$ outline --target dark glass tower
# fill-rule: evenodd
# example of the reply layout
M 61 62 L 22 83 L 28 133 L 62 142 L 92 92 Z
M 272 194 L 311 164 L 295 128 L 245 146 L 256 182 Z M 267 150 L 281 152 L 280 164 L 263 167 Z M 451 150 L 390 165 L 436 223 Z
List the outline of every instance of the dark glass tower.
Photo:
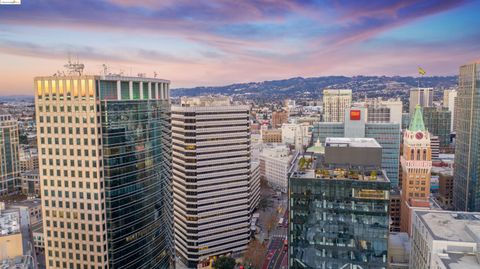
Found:
M 384 172 L 379 169 L 381 161 L 381 146 L 373 139 L 363 139 L 327 138 L 325 155 L 310 156 L 313 160 L 312 169 L 294 169 L 291 175 L 289 185 L 290 214 L 289 227 L 289 268 L 351 268 L 357 266 L 361 268 L 387 268 L 387 261 L 389 222 L 389 200 L 390 182 Z
M 109 243 L 109 260 L 112 268 L 168 268 L 171 256 L 172 240 L 172 197 L 170 167 L 171 159 L 169 117 L 170 112 L 168 101 L 160 100 L 135 100 L 131 101 L 105 101 L 101 103 L 103 140 L 104 150 L 104 167 L 106 206 L 107 210 L 107 235 Z
M 475 63 L 464 65 L 460 67 L 459 85 L 455 105 L 456 134 L 455 151 L 455 163 L 453 193 L 453 204 L 456 210 L 463 211 L 480 211 L 480 186 L 479 182 L 480 174 L 480 140 L 478 136 L 480 133 L 480 63 Z

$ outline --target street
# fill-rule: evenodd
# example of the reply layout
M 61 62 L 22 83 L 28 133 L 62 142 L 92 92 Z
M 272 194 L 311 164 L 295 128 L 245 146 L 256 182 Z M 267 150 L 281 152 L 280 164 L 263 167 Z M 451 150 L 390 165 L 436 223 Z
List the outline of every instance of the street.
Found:
M 273 199 L 273 208 L 272 213 L 276 213 L 276 222 L 274 226 L 271 231 L 267 233 L 268 237 L 268 246 L 267 255 L 263 264 L 262 269 L 286 269 L 288 263 L 287 256 L 287 249 L 285 245 L 284 245 L 286 241 L 288 228 L 287 196 L 286 194 L 282 194 L 278 197 Z M 279 221 L 282 219 L 282 222 Z

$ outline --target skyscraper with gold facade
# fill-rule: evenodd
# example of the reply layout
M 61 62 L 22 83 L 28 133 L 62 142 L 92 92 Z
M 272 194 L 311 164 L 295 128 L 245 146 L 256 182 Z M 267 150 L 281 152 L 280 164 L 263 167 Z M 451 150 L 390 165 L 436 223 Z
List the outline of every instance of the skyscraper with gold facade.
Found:
M 411 221 L 412 209 L 418 207 L 429 207 L 430 185 L 430 180 L 432 163 L 431 158 L 431 142 L 430 133 L 426 130 L 423 119 L 421 106 L 417 105 L 412 119 L 408 128 L 405 130 L 403 140 L 403 155 L 401 156 L 402 176 L 401 211 L 401 231 L 411 233 Z

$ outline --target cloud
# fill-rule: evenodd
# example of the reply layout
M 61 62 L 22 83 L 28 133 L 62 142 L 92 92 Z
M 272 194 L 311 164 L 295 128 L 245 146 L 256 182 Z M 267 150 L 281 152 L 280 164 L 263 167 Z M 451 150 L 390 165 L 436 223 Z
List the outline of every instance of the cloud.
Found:
M 273 79 L 300 75 L 345 74 L 365 74 L 369 72 L 408 70 L 408 61 L 419 61 L 423 58 L 433 66 L 441 62 L 443 72 L 457 63 L 446 64 L 446 57 L 452 53 L 458 57 L 453 61 L 463 61 L 479 48 L 462 37 L 456 37 L 457 45 L 436 43 L 428 47 L 417 40 L 378 40 L 380 34 L 434 15 L 444 13 L 465 5 L 468 1 L 434 0 L 381 1 L 245 0 L 240 1 L 136 0 L 89 0 L 75 1 L 53 0 L 23 1 L 21 6 L 4 6 L 0 10 L 0 50 L 1 54 L 35 59 L 43 61 L 49 58 L 57 60 L 65 59 L 69 53 L 91 62 L 110 62 L 120 65 L 134 65 L 143 71 L 155 69 L 162 72 L 179 86 L 192 86 L 196 84 L 218 84 L 242 81 Z M 22 30 L 17 33 L 9 27 Z M 429 29 L 422 29 L 427 35 Z

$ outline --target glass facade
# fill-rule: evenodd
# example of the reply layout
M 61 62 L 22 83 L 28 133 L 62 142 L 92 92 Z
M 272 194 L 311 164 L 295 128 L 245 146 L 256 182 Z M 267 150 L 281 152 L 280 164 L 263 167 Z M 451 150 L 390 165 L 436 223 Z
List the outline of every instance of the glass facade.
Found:
M 450 145 L 451 118 L 451 113 L 448 108 L 438 107 L 440 108 L 432 107 L 424 107 L 423 110 L 423 117 L 425 125 L 428 131 L 435 136 L 438 136 L 439 138 L 440 147 L 444 148 Z
M 19 147 L 18 126 L 16 121 L 12 119 L 10 115 L 0 115 L 0 196 L 14 193 L 20 189 L 21 185 L 20 178 L 19 155 Z
M 475 63 L 460 67 L 459 86 L 455 106 L 456 135 L 455 154 L 454 184 L 453 193 L 453 203 L 456 210 L 469 211 L 480 211 L 480 186 L 479 182 L 480 174 L 480 139 L 477 137 L 480 132 L 480 63 Z
M 358 268 L 387 268 L 388 235 L 389 229 L 389 199 L 390 181 L 372 181 L 340 179 L 299 178 L 291 177 L 290 181 L 289 204 L 290 208 L 289 233 L 289 268 L 353 268 L 362 266 Z
M 110 268 L 169 268 L 171 260 L 173 246 L 172 231 L 173 227 L 172 216 L 172 197 L 170 164 L 171 160 L 170 107 L 168 101 L 154 100 L 114 101 L 101 101 L 102 133 L 102 139 L 104 155 L 104 174 L 107 222 L 107 232 Z M 122 81 L 122 95 L 126 92 Z
M 386 169 L 385 170 L 390 181 L 392 186 L 397 186 L 399 183 L 399 173 L 400 151 L 400 144 L 401 138 L 400 125 L 395 123 L 367 123 L 365 126 L 365 137 L 374 138 L 382 147 L 382 169 Z

